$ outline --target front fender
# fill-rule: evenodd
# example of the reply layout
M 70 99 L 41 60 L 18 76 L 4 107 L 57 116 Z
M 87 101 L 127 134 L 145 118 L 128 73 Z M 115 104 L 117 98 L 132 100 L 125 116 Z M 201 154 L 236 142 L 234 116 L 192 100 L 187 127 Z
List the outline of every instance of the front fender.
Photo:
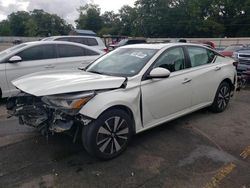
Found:
M 128 108 L 132 111 L 135 123 L 136 131 L 142 127 L 141 121 L 140 108 L 140 88 L 138 87 L 133 87 L 135 88 L 125 89 L 119 89 L 110 91 L 102 92 L 99 93 L 82 108 L 79 112 L 81 114 L 87 116 L 91 118 L 96 119 L 105 111 L 110 108 L 116 106 L 124 106 Z

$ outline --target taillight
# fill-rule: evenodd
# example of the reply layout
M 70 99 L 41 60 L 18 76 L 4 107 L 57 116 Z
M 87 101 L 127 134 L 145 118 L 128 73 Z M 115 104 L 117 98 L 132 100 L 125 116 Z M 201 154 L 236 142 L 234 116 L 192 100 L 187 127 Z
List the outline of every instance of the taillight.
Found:
M 233 65 L 237 68 L 239 62 L 235 61 L 234 63 L 233 61 Z
M 108 50 L 110 49 L 106 48 L 102 50 L 107 53 L 110 51 Z

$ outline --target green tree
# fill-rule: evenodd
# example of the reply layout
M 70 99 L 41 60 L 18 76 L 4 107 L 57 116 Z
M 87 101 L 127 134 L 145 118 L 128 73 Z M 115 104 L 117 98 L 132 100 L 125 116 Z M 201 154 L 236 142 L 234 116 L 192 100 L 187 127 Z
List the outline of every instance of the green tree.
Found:
M 118 35 L 120 33 L 120 29 L 121 21 L 119 17 L 119 14 L 114 13 L 114 11 L 107 11 L 105 12 L 101 15 L 103 26 L 99 33 L 100 37 L 101 36 L 105 34 Z
M 100 9 L 98 5 L 92 4 L 86 4 L 85 6 L 81 6 L 78 10 L 79 14 L 80 12 L 79 18 L 75 21 L 76 23 L 76 27 L 79 29 L 87 29 L 92 30 L 95 32 L 97 32 L 101 30 L 102 26 L 102 19 L 100 13 Z
M 0 35 L 3 36 L 10 36 L 11 34 L 10 25 L 8 20 L 2 20 L 4 21 L 0 22 Z
M 26 24 L 28 21 L 30 17 L 29 13 L 24 11 L 20 11 L 12 13 L 8 16 L 8 18 L 9 24 L 11 33 L 9 33 L 13 36 L 25 36 L 26 34 Z
M 54 14 L 50 14 L 41 10 L 34 10 L 30 12 L 20 11 L 12 13 L 8 16 L 7 20 L 0 22 L 0 34 L 6 36 L 40 36 L 42 37 L 52 35 L 65 35 L 69 33 L 69 31 L 73 29 L 72 25 L 67 24 L 65 20 Z
M 135 9 L 127 5 L 125 5 L 119 10 L 120 24 L 120 34 L 123 35 L 130 35 L 134 36 L 135 35 L 139 33 L 136 33 L 136 24 L 137 14 Z
M 66 21 L 62 19 L 58 16 L 54 14 L 50 14 L 41 10 L 32 10 L 34 11 L 30 12 L 30 19 L 27 23 L 27 29 L 30 34 L 37 36 L 41 36 L 58 35 L 64 35 L 68 34 L 70 30 L 72 30 L 73 27 L 65 22 Z

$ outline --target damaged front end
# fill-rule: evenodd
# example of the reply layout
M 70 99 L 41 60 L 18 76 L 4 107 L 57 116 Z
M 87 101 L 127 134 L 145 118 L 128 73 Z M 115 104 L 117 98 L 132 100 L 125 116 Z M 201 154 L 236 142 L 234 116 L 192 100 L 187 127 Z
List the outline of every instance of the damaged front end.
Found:
M 23 93 L 22 93 L 17 96 L 8 99 L 7 104 L 7 110 L 10 115 L 15 116 L 19 118 L 19 123 L 22 124 L 37 128 L 42 134 L 47 136 L 50 133 L 60 133 L 72 130 L 73 128 L 75 131 L 75 137 L 80 125 L 85 125 L 91 122 L 91 118 L 86 117 L 78 113 L 81 108 L 92 98 L 95 96 L 95 92 L 85 92 L 83 93 L 78 93 L 58 95 L 39 97 Z

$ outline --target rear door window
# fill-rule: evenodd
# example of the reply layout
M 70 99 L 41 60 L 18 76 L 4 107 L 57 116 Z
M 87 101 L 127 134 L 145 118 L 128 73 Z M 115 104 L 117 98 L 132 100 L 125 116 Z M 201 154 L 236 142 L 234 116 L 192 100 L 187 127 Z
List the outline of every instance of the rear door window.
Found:
M 90 46 L 97 46 L 98 44 L 97 40 L 95 38 L 79 37 L 73 37 L 69 38 L 66 38 L 68 39 L 63 41 L 68 41 L 82 44 Z
M 216 54 L 212 51 L 208 49 L 200 47 L 189 47 L 191 46 L 187 47 L 188 53 L 190 58 L 191 66 L 191 67 L 195 67 L 212 63 L 214 60 L 216 56 Z
M 73 37 L 68 39 L 70 40 L 68 41 L 78 43 L 86 45 L 89 45 L 86 43 L 88 43 L 86 38 L 81 38 Z

